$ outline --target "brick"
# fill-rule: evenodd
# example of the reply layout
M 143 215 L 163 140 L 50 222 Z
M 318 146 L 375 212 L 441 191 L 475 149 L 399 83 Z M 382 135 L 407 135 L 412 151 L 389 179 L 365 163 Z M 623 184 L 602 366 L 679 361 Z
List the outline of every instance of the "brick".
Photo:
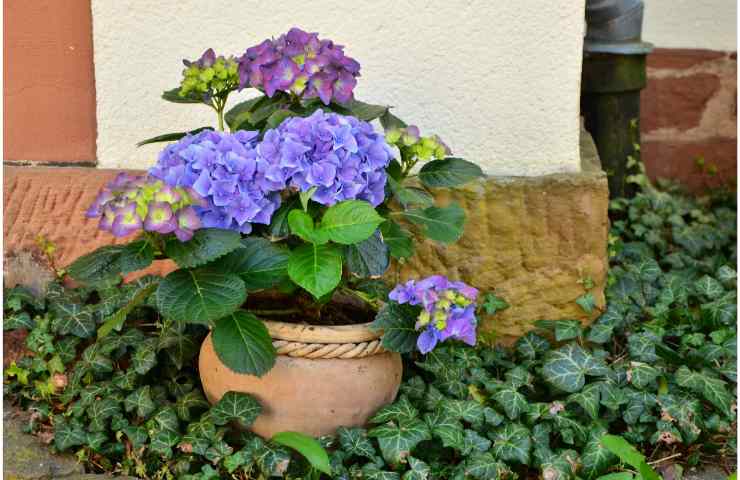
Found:
M 668 178 L 676 180 L 683 184 L 691 191 L 697 193 L 704 192 L 711 188 L 725 186 L 735 190 L 737 185 L 737 174 L 736 170 L 737 156 L 737 140 L 732 138 L 712 138 L 704 140 L 691 142 L 669 141 L 644 141 L 641 146 L 642 158 L 645 164 L 648 175 L 652 178 Z M 704 157 L 706 166 L 715 165 L 717 169 L 717 175 L 711 175 L 702 172 L 695 162 L 698 157 Z
M 9 0 L 4 2 L 3 35 L 4 120 L 3 124 L 4 160 L 33 161 L 48 163 L 94 163 L 96 159 L 96 132 L 95 91 L 92 40 L 92 20 L 89 0 L 62 1 L 54 0 Z
M 728 56 L 728 52 L 699 49 L 674 49 L 656 48 L 647 57 L 647 68 L 659 69 L 684 70 L 700 64 Z
M 700 122 L 707 103 L 720 89 L 720 79 L 717 75 L 706 73 L 701 73 L 684 77 L 649 78 L 647 85 L 641 96 L 641 125 L 642 131 L 647 133 L 662 128 L 675 128 L 681 130 L 686 130 L 698 126 Z

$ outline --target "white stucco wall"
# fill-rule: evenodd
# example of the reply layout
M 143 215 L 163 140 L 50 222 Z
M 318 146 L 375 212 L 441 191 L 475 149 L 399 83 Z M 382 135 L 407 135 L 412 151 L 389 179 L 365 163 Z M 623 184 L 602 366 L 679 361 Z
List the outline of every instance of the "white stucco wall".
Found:
M 161 145 L 135 148 L 136 141 L 163 133 L 180 131 L 215 123 L 215 116 L 204 106 L 170 104 L 159 99 L 161 91 L 179 85 L 182 58 L 197 58 L 206 47 L 213 47 L 217 53 L 241 55 L 247 47 L 284 32 L 295 25 L 346 46 L 345 52 L 363 64 L 355 97 L 367 102 L 394 105 L 396 115 L 420 126 L 423 134 L 438 133 L 452 148 L 454 153 L 481 164 L 488 173 L 503 175 L 534 175 L 579 170 L 579 101 L 584 0 L 530 0 L 506 1 L 472 0 L 399 1 L 395 0 L 356 1 L 322 0 L 307 1 L 141 0 L 134 2 L 92 0 L 98 131 L 97 153 L 100 167 L 146 168 L 154 162 Z M 243 91 L 229 102 L 247 97 Z
M 737 51 L 737 0 L 645 0 L 645 13 L 642 38 L 660 48 L 684 48 Z

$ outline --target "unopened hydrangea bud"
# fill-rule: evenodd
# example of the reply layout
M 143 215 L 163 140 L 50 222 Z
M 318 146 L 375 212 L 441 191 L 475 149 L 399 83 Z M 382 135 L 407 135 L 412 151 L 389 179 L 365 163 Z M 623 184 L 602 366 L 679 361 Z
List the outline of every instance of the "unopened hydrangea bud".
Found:
M 443 299 L 442 300 L 438 300 L 436 304 L 439 309 L 445 310 L 449 308 L 451 304 L 449 300 Z
M 402 131 L 399 129 L 395 128 L 386 132 L 386 141 L 391 144 L 397 144 L 399 141 L 402 135 Z
M 429 312 L 425 310 L 422 310 L 418 316 L 417 318 L 418 320 L 417 325 L 421 326 L 425 326 L 430 323 L 431 319 L 431 316 Z

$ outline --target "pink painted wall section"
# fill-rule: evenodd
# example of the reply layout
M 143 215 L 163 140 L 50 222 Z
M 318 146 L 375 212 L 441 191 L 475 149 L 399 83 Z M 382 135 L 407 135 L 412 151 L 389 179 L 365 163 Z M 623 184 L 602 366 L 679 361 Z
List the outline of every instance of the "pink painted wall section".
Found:
M 3 10 L 4 42 L 3 71 L 4 91 L 3 113 L 4 161 L 30 161 L 44 163 L 68 163 L 93 165 L 96 160 L 96 123 L 91 11 L 89 0 L 5 0 Z
M 695 193 L 719 186 L 736 187 L 737 151 L 737 53 L 705 50 L 657 49 L 648 56 L 648 86 L 642 93 L 641 107 L 642 157 L 651 176 L 677 179 Z M 703 159 L 703 168 L 697 164 Z

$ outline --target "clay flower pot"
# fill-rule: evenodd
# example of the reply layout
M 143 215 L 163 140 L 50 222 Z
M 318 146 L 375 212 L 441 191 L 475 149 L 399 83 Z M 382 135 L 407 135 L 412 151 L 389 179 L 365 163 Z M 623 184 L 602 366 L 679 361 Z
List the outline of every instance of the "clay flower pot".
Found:
M 402 366 L 400 355 L 381 349 L 379 334 L 369 329 L 369 323 L 343 326 L 313 326 L 271 321 L 265 321 L 278 353 L 274 367 L 262 377 L 235 373 L 227 368 L 215 354 L 210 333 L 202 344 L 199 360 L 199 371 L 205 393 L 210 403 L 215 403 L 228 391 L 244 392 L 255 396 L 263 406 L 263 411 L 251 428 L 255 433 L 268 438 L 281 431 L 296 431 L 315 436 L 333 434 L 338 426 L 360 426 L 365 424 L 368 418 L 382 406 L 394 400 L 401 382 Z

